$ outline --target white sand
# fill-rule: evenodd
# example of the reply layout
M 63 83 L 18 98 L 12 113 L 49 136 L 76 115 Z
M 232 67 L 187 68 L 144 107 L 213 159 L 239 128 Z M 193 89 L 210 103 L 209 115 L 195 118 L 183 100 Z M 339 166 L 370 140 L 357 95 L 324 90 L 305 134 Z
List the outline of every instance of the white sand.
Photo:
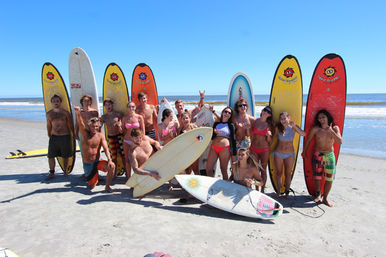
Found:
M 79 176 L 83 173 L 79 153 L 73 173 L 69 178 L 64 178 L 61 172 L 57 172 L 56 178 L 48 183 L 42 182 L 49 168 L 46 157 L 12 160 L 5 160 L 5 156 L 11 151 L 18 149 L 27 151 L 42 148 L 47 148 L 48 140 L 44 123 L 0 119 L 0 132 L 2 140 L 0 148 L 0 246 L 8 248 L 22 256 L 140 256 L 157 251 L 169 253 L 173 256 L 363 256 L 386 256 L 386 226 L 386 160 L 348 155 L 341 155 L 338 163 L 336 179 L 329 199 L 336 205 L 332 208 L 322 205 L 315 205 L 310 199 L 306 192 L 301 159 L 299 158 L 292 186 L 296 193 L 290 200 L 280 200 L 285 208 L 283 215 L 272 221 L 256 220 L 242 217 L 221 211 L 194 201 L 181 206 L 176 203 L 182 194 L 179 189 L 169 193 L 165 186 L 141 200 L 131 199 L 132 191 L 124 185 L 125 178 L 118 178 L 112 186 L 117 192 L 109 194 L 103 192 L 104 186 L 99 184 L 91 193 L 86 187 L 86 182 Z M 272 186 L 268 180 L 267 194 L 272 194 Z

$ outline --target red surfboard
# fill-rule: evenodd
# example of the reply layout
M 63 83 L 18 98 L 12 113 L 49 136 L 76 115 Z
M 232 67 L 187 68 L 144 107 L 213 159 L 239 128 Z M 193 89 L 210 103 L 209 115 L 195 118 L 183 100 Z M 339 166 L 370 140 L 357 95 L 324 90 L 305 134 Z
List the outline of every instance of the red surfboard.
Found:
M 314 71 L 309 90 L 305 118 L 305 125 L 304 129 L 307 135 L 309 135 L 310 130 L 315 126 L 314 119 L 317 112 L 322 109 L 326 109 L 334 118 L 334 122 L 339 128 L 343 135 L 343 128 L 345 115 L 346 99 L 346 74 L 344 62 L 340 56 L 336 54 L 327 54 L 318 63 Z M 314 195 L 316 190 L 314 184 L 312 164 L 312 155 L 314 151 L 315 143 L 315 138 L 310 143 L 306 153 L 307 155 L 307 159 L 303 159 L 305 182 L 310 195 Z M 334 150 L 336 161 L 337 162 L 341 145 L 335 142 L 334 145 Z M 325 181 L 323 175 L 321 183 L 321 194 L 323 194 L 324 183 Z M 307 140 L 307 136 L 304 137 L 303 146 Z

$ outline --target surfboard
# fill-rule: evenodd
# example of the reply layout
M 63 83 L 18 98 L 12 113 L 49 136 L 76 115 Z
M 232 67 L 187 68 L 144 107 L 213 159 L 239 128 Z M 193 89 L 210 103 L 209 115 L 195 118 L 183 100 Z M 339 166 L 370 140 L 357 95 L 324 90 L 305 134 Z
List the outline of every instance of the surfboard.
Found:
M 209 109 L 208 106 L 204 105 L 201 109 L 201 110 L 197 115 L 196 121 L 196 125 L 199 127 L 208 127 L 212 128 L 214 123 L 214 119 L 213 114 Z M 199 168 L 200 174 L 206 174 L 206 165 L 209 152 L 210 148 L 210 144 L 199 158 Z M 214 170 L 216 170 L 217 165 L 217 161 L 215 167 L 214 165 Z
M 306 133 L 308 135 L 314 124 L 314 119 L 317 112 L 322 109 L 326 109 L 333 117 L 335 123 L 339 128 L 343 136 L 343 129 L 345 116 L 346 98 L 346 89 L 347 87 L 345 66 L 343 60 L 339 55 L 331 53 L 324 56 L 318 63 L 313 74 L 309 90 L 305 118 L 305 125 L 304 129 Z M 314 151 L 315 143 L 315 138 L 310 143 L 307 152 L 308 159 L 303 159 L 304 173 L 307 189 L 310 195 L 314 195 L 315 191 L 312 166 L 312 155 Z M 335 142 L 334 145 L 334 152 L 337 164 L 340 149 L 340 145 Z M 324 181 L 324 175 L 321 182 L 321 192 L 323 195 Z M 303 146 L 307 139 L 307 135 L 303 141 Z
M 61 107 L 66 110 L 72 115 L 71 107 L 70 106 L 70 102 L 65 84 L 62 77 L 56 67 L 48 62 L 43 65 L 42 70 L 42 83 L 43 97 L 45 109 L 46 113 L 52 109 L 51 101 L 51 97 L 56 94 L 60 96 L 62 99 Z M 75 150 L 75 141 L 73 133 L 71 131 L 71 140 L 73 151 L 73 155 L 69 158 L 68 162 L 67 173 L 71 173 L 75 162 L 76 151 Z M 63 160 L 61 157 L 57 157 L 58 162 L 63 171 Z
M 48 154 L 48 149 L 46 148 L 47 149 L 42 149 L 27 151 L 23 151 L 19 149 L 13 152 L 10 152 L 10 155 L 6 156 L 5 160 L 6 159 L 16 159 L 27 158 L 40 157 L 47 156 Z M 76 152 L 78 152 L 80 151 L 79 147 L 76 147 Z
M 278 217 L 283 212 L 283 206 L 278 202 L 266 195 L 260 192 L 244 186 L 218 178 L 204 176 L 190 175 L 176 175 L 175 177 L 182 187 L 189 193 L 201 201 L 219 209 L 239 215 L 252 218 L 267 219 L 272 219 Z
M 255 101 L 251 82 L 246 74 L 240 72 L 236 74 L 235 74 L 232 79 L 230 83 L 228 94 L 228 98 L 227 102 L 230 107 L 234 110 L 235 110 L 235 104 L 238 100 L 240 97 L 245 98 L 249 106 L 248 110 L 248 114 L 249 114 L 254 117 L 255 115 Z
M 0 247 L 0 257 L 18 257 L 18 255 L 9 249 L 7 248 Z
M 86 94 L 91 95 L 93 99 L 91 107 L 99 111 L 99 101 L 96 83 L 95 77 L 92 65 L 90 60 L 88 56 L 84 50 L 78 47 L 76 47 L 71 51 L 69 59 L 69 80 L 70 86 L 71 104 L 77 106 L 81 106 L 80 101 L 81 97 Z
M 103 87 L 103 100 L 109 98 L 113 100 L 114 104 L 114 110 L 120 112 L 124 115 L 128 114 L 127 113 L 127 105 L 129 101 L 129 96 L 126 81 L 124 75 L 122 71 L 118 65 L 114 63 L 110 63 L 106 68 L 104 76 Z M 124 154 L 118 154 L 117 159 L 116 175 L 120 176 L 126 173 L 125 165 L 125 161 Z M 109 143 L 107 126 L 104 126 L 106 138 Z M 107 113 L 107 109 L 103 108 L 103 113 Z M 110 144 L 108 144 L 110 152 L 111 154 Z M 120 152 L 123 153 L 123 147 Z
M 292 121 L 301 128 L 302 126 L 302 111 L 303 99 L 302 76 L 300 67 L 296 57 L 287 54 L 280 62 L 275 73 L 272 84 L 269 104 L 273 111 L 273 120 L 276 125 L 279 121 L 279 114 L 285 111 L 288 112 Z M 278 188 L 276 180 L 276 170 L 273 153 L 277 145 L 277 137 L 275 137 L 272 142 L 270 149 L 269 168 L 272 185 L 276 192 Z M 293 144 L 295 155 L 295 159 L 291 174 L 291 180 L 295 171 L 298 154 L 300 138 L 299 134 L 295 133 Z M 284 164 L 283 166 L 282 185 L 280 190 L 281 194 L 285 192 L 285 179 Z
M 178 120 L 173 108 L 170 103 L 165 97 L 165 99 L 162 103 L 162 100 L 159 106 L 158 117 L 157 123 L 160 124 L 162 123 L 162 114 L 165 109 L 170 109 L 172 111 L 173 121 L 177 121 L 178 123 Z
M 212 135 L 212 129 L 203 127 L 204 128 L 197 128 L 184 133 L 181 135 L 173 139 L 159 151 L 152 155 L 141 167 L 143 170 L 157 171 L 162 179 L 157 180 L 152 177 L 144 175 L 133 174 L 127 182 L 126 186 L 134 188 L 133 195 L 135 197 L 141 196 L 152 191 L 171 179 L 179 172 L 190 166 L 204 151 L 210 143 Z

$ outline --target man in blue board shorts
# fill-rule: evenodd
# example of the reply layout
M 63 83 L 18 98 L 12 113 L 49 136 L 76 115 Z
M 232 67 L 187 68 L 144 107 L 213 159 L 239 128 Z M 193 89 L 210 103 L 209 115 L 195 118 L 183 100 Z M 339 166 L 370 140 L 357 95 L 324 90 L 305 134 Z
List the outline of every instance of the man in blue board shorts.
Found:
M 71 139 L 70 132 L 74 133 L 74 129 L 72 119 L 70 113 L 62 108 L 61 109 L 62 98 L 58 95 L 54 94 L 51 99 L 52 109 L 46 113 L 47 125 L 47 130 L 49 138 L 48 155 L 49 169 L 49 173 L 46 179 L 51 179 L 54 177 L 55 167 L 55 157 L 63 157 L 63 162 L 64 174 L 67 175 L 68 158 L 72 156 L 73 152 Z

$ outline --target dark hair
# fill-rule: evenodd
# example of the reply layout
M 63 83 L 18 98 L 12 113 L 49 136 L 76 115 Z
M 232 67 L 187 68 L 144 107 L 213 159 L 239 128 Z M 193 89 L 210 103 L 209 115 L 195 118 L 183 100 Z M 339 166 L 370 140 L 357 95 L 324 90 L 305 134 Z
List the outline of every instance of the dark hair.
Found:
M 83 101 L 85 97 L 86 99 L 86 97 L 90 99 L 90 103 L 92 104 L 93 100 L 92 96 L 88 94 L 86 94 L 82 96 L 80 100 L 80 103 L 83 107 Z
M 148 95 L 144 92 L 140 92 L 139 94 L 138 92 L 138 99 L 140 100 L 143 96 L 147 96 Z
M 328 122 L 329 127 L 332 123 L 332 126 L 335 126 L 334 119 L 330 113 L 325 109 L 322 109 L 318 111 L 314 118 L 314 122 L 315 126 L 317 126 L 321 127 L 321 123 L 318 120 L 318 118 L 319 114 L 323 114 L 327 116 Z
M 55 94 L 51 97 L 50 102 L 51 100 L 51 103 L 54 98 L 58 98 L 60 101 L 61 103 L 62 101 L 62 99 L 59 95 Z
M 270 106 L 266 106 L 261 110 L 266 112 L 272 115 L 268 117 L 266 121 L 268 124 L 272 132 L 274 128 L 274 124 L 272 116 L 273 112 L 271 107 Z
M 237 101 L 236 102 L 234 108 L 235 112 L 238 114 L 239 114 L 238 107 L 239 104 L 245 102 L 246 106 L 247 104 L 247 109 L 249 109 L 249 105 L 247 101 L 245 100 L 247 99 L 241 98 Z
M 287 113 L 289 112 L 282 112 L 281 114 L 280 112 L 279 119 L 279 120 L 276 125 L 277 126 L 280 133 L 284 135 L 284 130 L 285 130 L 283 125 L 282 124 L 280 120 L 280 118 L 282 115 L 286 115 L 287 117 L 291 116 Z
M 130 134 L 133 138 L 134 137 L 142 136 L 143 133 L 141 129 L 137 128 L 133 128 L 135 129 L 132 129 Z
M 173 110 L 168 109 L 164 109 L 166 110 L 163 110 L 162 114 L 162 118 L 161 121 L 163 122 L 165 118 L 169 117 L 171 115 L 172 111 Z
M 233 114 L 233 109 L 229 106 L 227 106 L 222 110 L 220 118 L 220 122 L 223 122 L 223 114 L 226 109 L 230 109 L 231 111 L 231 115 L 228 121 L 228 123 L 231 123 L 232 122 Z

